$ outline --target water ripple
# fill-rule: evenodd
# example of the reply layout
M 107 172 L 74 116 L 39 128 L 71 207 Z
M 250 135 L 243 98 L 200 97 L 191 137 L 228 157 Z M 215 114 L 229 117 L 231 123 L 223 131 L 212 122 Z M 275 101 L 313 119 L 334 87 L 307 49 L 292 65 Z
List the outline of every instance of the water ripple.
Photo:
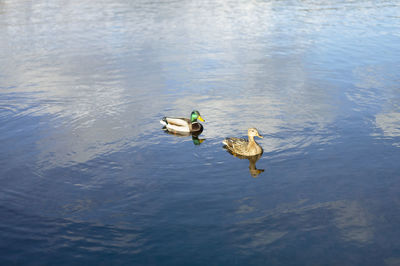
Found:
M 399 5 L 394 1 L 203 1 L 70 1 L 7 1 L 0 1 L 0 79 L 0 181 L 1 249 L 7 264 L 69 264 L 73 263 L 106 264 L 211 264 L 225 265 L 246 264 L 345 264 L 381 265 L 385 262 L 396 262 L 394 247 L 398 246 L 398 150 L 400 141 L 399 122 Z M 248 127 L 256 127 L 266 138 L 257 140 L 265 152 L 256 160 L 241 160 L 224 151 L 221 141 L 228 136 L 245 137 Z M 200 139 L 165 134 L 158 121 L 164 116 L 189 116 L 192 109 L 198 109 L 206 120 Z

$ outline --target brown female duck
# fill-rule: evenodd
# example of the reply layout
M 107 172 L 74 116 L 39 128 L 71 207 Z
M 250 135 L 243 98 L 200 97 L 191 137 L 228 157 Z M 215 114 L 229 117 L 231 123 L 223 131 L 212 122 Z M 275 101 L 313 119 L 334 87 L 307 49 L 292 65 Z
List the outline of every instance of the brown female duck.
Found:
M 254 139 L 255 136 L 262 138 L 264 137 L 262 136 L 261 136 L 256 128 L 249 128 L 248 131 L 248 141 L 247 139 L 239 138 L 227 138 L 221 143 L 225 144 L 227 149 L 233 153 L 245 156 L 252 156 L 264 153 L 262 148 Z

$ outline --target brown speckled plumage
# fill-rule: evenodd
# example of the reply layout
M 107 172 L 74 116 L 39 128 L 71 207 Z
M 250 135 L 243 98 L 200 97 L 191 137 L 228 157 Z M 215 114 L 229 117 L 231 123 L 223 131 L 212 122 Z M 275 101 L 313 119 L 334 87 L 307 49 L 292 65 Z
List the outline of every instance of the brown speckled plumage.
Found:
M 252 128 L 248 129 L 248 139 L 238 138 L 230 137 L 232 138 L 226 138 L 223 142 L 223 144 L 225 144 L 227 149 L 231 151 L 233 153 L 245 156 L 252 156 L 260 154 L 264 151 L 263 150 L 259 144 L 254 140 L 254 137 L 257 136 L 261 138 L 263 138 L 259 133 L 256 128 Z

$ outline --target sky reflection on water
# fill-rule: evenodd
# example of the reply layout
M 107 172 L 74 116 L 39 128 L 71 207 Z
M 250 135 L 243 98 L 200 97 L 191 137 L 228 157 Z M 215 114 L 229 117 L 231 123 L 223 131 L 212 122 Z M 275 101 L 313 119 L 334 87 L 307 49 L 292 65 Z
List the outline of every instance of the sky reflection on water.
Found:
M 112 264 L 230 265 L 257 264 L 282 265 L 396 265 L 399 261 L 399 160 L 400 135 L 399 83 L 400 35 L 399 4 L 394 1 L 224 1 L 220 2 L 170 1 L 165 2 L 133 1 L 51 1 L 0 1 L 0 79 L 0 164 L 0 213 L 4 219 L 1 223 L 0 261 L 21 264 L 69 264 L 73 261 L 96 264 L 100 261 Z M 166 135 L 158 121 L 164 116 L 189 116 L 192 109 L 198 109 L 206 120 L 200 146 L 195 138 Z M 221 141 L 227 136 L 244 137 L 249 127 L 256 127 L 265 138 L 257 141 L 264 149 L 263 155 L 254 161 L 236 158 L 224 150 Z

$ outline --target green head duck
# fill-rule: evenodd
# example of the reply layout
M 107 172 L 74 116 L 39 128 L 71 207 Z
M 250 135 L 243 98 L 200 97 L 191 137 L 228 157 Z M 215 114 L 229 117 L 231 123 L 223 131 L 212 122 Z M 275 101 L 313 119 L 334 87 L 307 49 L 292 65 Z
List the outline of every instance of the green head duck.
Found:
M 202 122 L 206 121 L 200 116 L 200 115 L 199 111 L 195 110 L 193 112 L 192 110 L 191 117 L 191 121 L 192 123 L 197 121 L 197 119 L 201 121 Z

